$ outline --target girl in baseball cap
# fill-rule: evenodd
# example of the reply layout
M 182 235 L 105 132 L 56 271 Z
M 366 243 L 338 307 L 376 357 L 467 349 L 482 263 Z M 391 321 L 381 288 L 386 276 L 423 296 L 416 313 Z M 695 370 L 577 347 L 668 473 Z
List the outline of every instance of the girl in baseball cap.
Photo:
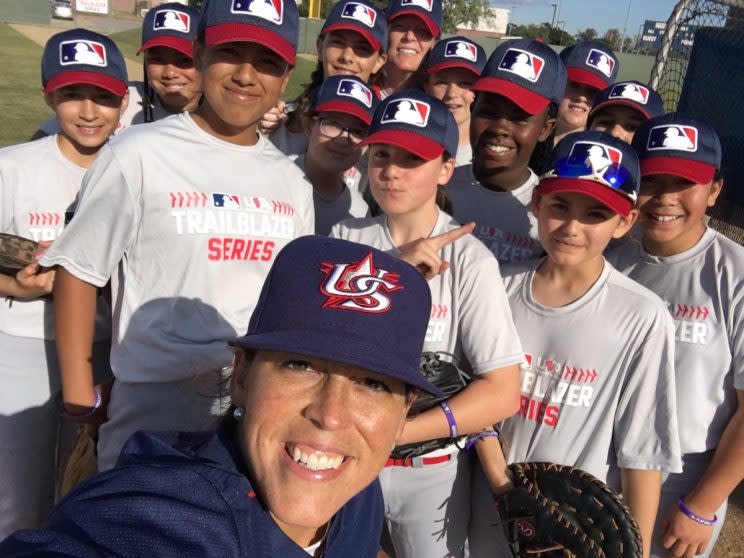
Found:
M 604 131 L 630 144 L 635 133 L 642 123 L 652 118 L 664 114 L 663 100 L 659 94 L 646 84 L 636 81 L 624 81 L 611 85 L 597 94 L 588 117 L 588 126 L 590 130 Z
M 427 376 L 445 368 L 458 378 L 457 367 L 465 380 L 439 386 L 447 391 L 448 399 L 422 403 L 407 422 L 400 441 L 381 476 L 387 520 L 397 558 L 424 556 L 462 556 L 470 514 L 470 457 L 455 444 L 462 437 L 485 428 L 515 413 L 518 407 L 517 363 L 521 361 L 521 347 L 514 330 L 499 273 L 499 265 L 486 248 L 470 234 L 474 224 L 460 226 L 446 211 L 443 189 L 454 171 L 453 155 L 458 145 L 458 127 L 452 112 L 439 100 L 419 90 L 406 90 L 387 97 L 377 108 L 368 137 L 362 143 L 370 146 L 368 171 L 371 193 L 383 212 L 379 217 L 347 220 L 334 227 L 331 235 L 367 244 L 404 259 L 419 268 L 429 282 L 433 305 L 421 365 Z

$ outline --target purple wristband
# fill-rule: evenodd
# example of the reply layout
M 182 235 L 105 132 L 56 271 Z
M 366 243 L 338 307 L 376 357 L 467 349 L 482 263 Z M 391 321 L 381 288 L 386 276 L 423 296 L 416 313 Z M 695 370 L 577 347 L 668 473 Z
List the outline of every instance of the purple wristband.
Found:
M 449 426 L 450 432 L 450 438 L 457 438 L 458 436 L 457 424 L 456 423 L 455 418 L 449 406 L 446 402 L 441 402 L 440 406 L 444 413 L 446 417 Z
M 469 437 L 464 447 L 464 450 L 470 450 L 474 446 L 476 442 L 482 439 L 490 437 L 496 437 L 497 439 L 500 437 L 498 432 L 494 430 L 488 430 L 479 433 L 475 436 Z
M 698 523 L 707 526 L 713 526 L 717 521 L 717 515 L 714 515 L 713 519 L 707 519 L 700 516 L 696 514 L 685 505 L 681 497 L 678 502 L 678 507 L 681 512 L 688 517 Z
M 94 389 L 95 397 L 93 406 L 89 407 L 87 410 L 81 413 L 72 413 L 68 411 L 65 407 L 64 399 L 60 402 L 59 411 L 60 415 L 70 417 L 87 417 L 93 415 L 100 407 L 102 403 L 102 397 L 100 392 L 98 389 Z

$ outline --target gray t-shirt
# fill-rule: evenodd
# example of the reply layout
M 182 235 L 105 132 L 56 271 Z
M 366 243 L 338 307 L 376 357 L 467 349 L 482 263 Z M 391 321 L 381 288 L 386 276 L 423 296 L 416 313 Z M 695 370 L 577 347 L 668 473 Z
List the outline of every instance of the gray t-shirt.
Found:
M 440 257 L 451 264 L 449 269 L 428 282 L 432 296 L 432 310 L 423 350 L 447 352 L 457 356 L 466 371 L 478 374 L 521 362 L 523 357 L 522 348 L 514 326 L 502 282 L 498 262 L 472 235 L 467 235 L 442 249 Z M 365 244 L 396 255 L 400 254 L 390 237 L 385 214 L 374 218 L 347 220 L 334 227 L 330 236 Z M 440 212 L 431 236 L 435 236 L 460 226 L 448 214 Z
M 472 153 L 472 148 L 470 144 L 459 144 L 455 157 L 455 161 L 456 167 L 471 165 L 473 156 Z
M 245 332 L 264 280 L 277 253 L 292 239 L 314 232 L 312 190 L 300 171 L 262 136 L 254 146 L 240 146 L 222 141 L 201 130 L 186 112 L 155 123 L 132 127 L 109 142 L 85 177 L 79 208 L 73 221 L 41 260 L 44 265 L 61 265 L 78 278 L 100 287 L 111 278 L 114 308 L 111 364 L 116 377 L 127 382 L 177 381 L 227 365 L 232 355 L 225 341 Z
M 688 251 L 669 257 L 658 257 L 648 254 L 639 243 L 628 243 L 611 252 L 607 257 L 618 269 L 659 295 L 666 304 L 675 324 L 675 366 L 680 439 L 683 453 L 700 453 L 716 448 L 725 428 L 737 407 L 736 390 L 744 390 L 744 248 L 712 229 L 707 229 L 700 241 Z
M 680 472 L 681 468 L 673 367 L 674 351 L 673 326 L 662 301 L 650 291 L 618 272 L 607 261 L 598 280 L 582 297 L 568 305 L 557 308 L 546 307 L 533 300 L 531 285 L 540 260 L 504 268 L 504 280 L 515 323 L 527 355 L 522 367 L 520 412 L 503 423 L 502 433 L 509 447 L 508 462 L 546 461 L 575 466 L 587 471 L 616 488 L 619 484 L 617 468 Z
M 477 224 L 473 234 L 487 246 L 501 263 L 523 261 L 538 258 L 544 251 L 538 241 L 536 220 L 531 210 L 532 193 L 539 181 L 537 176 L 531 171 L 528 180 L 516 190 L 509 192 L 491 190 L 478 183 L 472 175 L 472 165 L 456 167 L 453 177 L 447 186 L 447 193 L 454 206 L 454 218 L 462 223 L 473 221 Z

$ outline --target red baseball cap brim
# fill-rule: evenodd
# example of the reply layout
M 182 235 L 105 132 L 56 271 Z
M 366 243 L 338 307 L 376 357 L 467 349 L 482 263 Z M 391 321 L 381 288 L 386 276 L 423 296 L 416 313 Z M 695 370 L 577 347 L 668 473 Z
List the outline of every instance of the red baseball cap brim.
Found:
M 205 43 L 211 46 L 231 42 L 253 42 L 266 47 L 275 52 L 291 65 L 295 65 L 296 53 L 295 48 L 280 35 L 262 27 L 243 23 L 226 23 L 207 27 L 205 34 Z
M 174 49 L 191 58 L 193 58 L 193 45 L 192 41 L 170 35 L 161 35 L 152 38 L 142 45 L 137 53 L 138 55 L 149 48 L 158 47 L 166 47 Z
M 425 160 L 432 160 L 442 156 L 444 152 L 444 146 L 429 138 L 415 133 L 401 130 L 382 130 L 372 134 L 360 143 L 361 146 L 379 143 L 394 145 L 402 148 L 418 156 Z
M 516 104 L 526 112 L 530 114 L 537 114 L 542 111 L 550 104 L 550 100 L 527 89 L 513 82 L 499 78 L 489 77 L 481 77 L 474 85 L 472 90 L 499 94 L 507 98 Z
M 100 87 L 110 92 L 119 97 L 123 97 L 127 94 L 128 87 L 127 83 L 123 81 L 102 73 L 96 72 L 72 71 L 70 72 L 62 72 L 49 79 L 45 87 L 45 92 L 49 93 L 66 86 L 77 84 L 88 84 Z
M 584 194 L 598 201 L 622 216 L 627 217 L 634 206 L 634 202 L 630 198 L 619 192 L 592 180 L 576 178 L 543 178 L 535 190 L 539 194 L 550 194 L 562 192 L 571 192 Z
M 641 176 L 665 174 L 679 177 L 697 184 L 708 184 L 712 182 L 716 172 L 716 168 L 713 164 L 683 158 L 673 157 L 650 157 L 641 160 L 640 164 Z
M 366 111 L 360 106 L 354 103 L 338 100 L 330 100 L 330 101 L 319 103 L 313 107 L 316 112 L 335 112 L 349 114 L 359 119 L 366 124 L 370 126 L 372 119 L 372 113 Z
M 630 100 L 624 99 L 608 99 L 594 107 L 590 112 L 587 121 L 590 122 L 597 112 L 609 106 L 616 105 L 621 105 L 629 107 L 638 111 L 647 119 L 651 119 L 651 115 L 643 108 L 643 106 Z
M 570 67 L 572 68 L 567 68 L 567 73 L 568 81 L 571 81 L 591 86 L 598 90 L 602 90 L 606 88 L 610 85 L 609 81 L 603 79 L 594 73 L 582 68 Z
M 348 30 L 356 32 L 366 39 L 369 44 L 377 51 L 381 50 L 382 46 L 376 38 L 366 29 L 361 26 L 354 25 L 349 23 L 337 23 L 326 26 L 322 30 L 323 33 L 337 30 Z
M 443 62 L 426 68 L 427 73 L 434 73 L 443 70 L 451 68 L 461 68 L 469 70 L 475 74 L 476 76 L 480 76 L 480 72 L 474 67 L 464 62 Z
M 419 11 L 413 10 L 403 10 L 394 14 L 390 19 L 390 21 L 402 16 L 407 15 L 412 15 L 417 17 L 423 21 L 432 35 L 435 37 L 439 37 L 441 30 L 431 18 L 427 16 L 423 13 Z

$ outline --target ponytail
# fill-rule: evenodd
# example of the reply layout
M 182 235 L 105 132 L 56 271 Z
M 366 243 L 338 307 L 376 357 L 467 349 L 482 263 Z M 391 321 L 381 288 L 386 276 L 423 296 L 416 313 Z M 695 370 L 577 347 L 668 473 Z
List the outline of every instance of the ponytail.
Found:
M 439 209 L 451 216 L 453 213 L 454 207 L 447 193 L 447 185 L 438 184 L 436 193 L 435 202 Z M 454 158 L 446 150 L 442 155 L 442 161 L 446 162 Z

